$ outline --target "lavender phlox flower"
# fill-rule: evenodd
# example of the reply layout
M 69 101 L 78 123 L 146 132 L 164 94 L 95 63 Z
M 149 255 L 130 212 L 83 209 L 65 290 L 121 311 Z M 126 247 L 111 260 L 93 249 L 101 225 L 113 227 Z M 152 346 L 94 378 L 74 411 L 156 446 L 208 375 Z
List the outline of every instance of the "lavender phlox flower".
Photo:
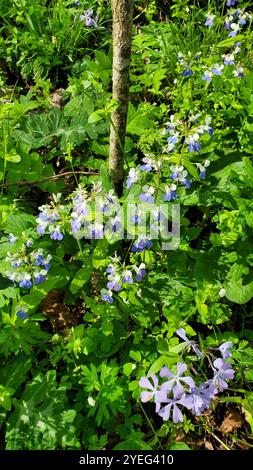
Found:
M 182 406 L 190 409 L 191 402 L 184 392 L 181 392 L 178 388 L 174 388 L 173 393 L 173 398 L 169 398 L 164 394 L 164 390 L 157 393 L 157 400 L 160 404 L 163 403 L 167 403 L 167 405 L 160 409 L 158 413 L 163 419 L 165 421 L 169 420 L 172 413 L 172 419 L 174 423 L 183 422 L 183 416 L 179 406 Z
M 142 391 L 140 396 L 143 403 L 145 403 L 153 399 L 155 399 L 154 400 L 156 404 L 156 412 L 158 412 L 160 408 L 160 404 L 157 400 L 156 397 L 159 390 L 158 378 L 157 378 L 155 374 L 152 374 L 150 378 L 150 379 L 143 377 L 142 376 L 139 382 L 139 387 L 143 388 L 148 390 Z
M 189 376 L 181 376 L 186 372 L 187 368 L 187 365 L 180 362 L 178 362 L 177 365 L 177 371 L 175 374 L 168 369 L 167 367 L 163 367 L 160 372 L 160 376 L 168 378 L 169 380 L 162 384 L 161 387 L 161 391 L 166 389 L 169 393 L 176 385 L 178 391 L 184 392 L 184 388 L 183 388 L 182 384 L 188 386 L 189 389 L 195 387 L 195 383 L 193 379 Z
M 223 390 L 228 388 L 227 380 L 232 380 L 234 377 L 235 372 L 232 368 L 230 363 L 229 362 L 225 362 L 224 359 L 218 358 L 220 359 L 216 359 L 213 363 L 214 368 L 214 375 L 212 381 L 215 387 L 215 393 L 218 393 L 218 391 L 223 391 Z
M 233 345 L 231 341 L 228 341 L 223 343 L 216 349 L 219 350 L 221 352 L 222 356 L 223 359 L 227 359 L 231 357 L 232 357 L 232 353 L 230 351 Z
M 137 169 L 133 168 L 132 167 L 129 171 L 126 181 L 126 188 L 129 189 L 134 183 L 138 182 L 139 176 L 139 171 Z
M 188 337 L 187 337 L 184 329 L 182 328 L 181 328 L 176 331 L 176 333 L 177 335 L 186 342 L 186 348 L 191 347 L 198 357 L 201 359 L 203 355 L 202 354 L 197 345 L 196 342 L 193 341 L 188 339 Z
M 205 410 L 209 408 L 211 402 L 213 397 L 213 393 L 211 388 L 209 384 L 202 384 L 201 386 L 192 388 L 190 391 L 190 395 L 188 396 L 190 409 L 191 409 L 192 413 L 196 415 L 196 416 L 200 416 Z

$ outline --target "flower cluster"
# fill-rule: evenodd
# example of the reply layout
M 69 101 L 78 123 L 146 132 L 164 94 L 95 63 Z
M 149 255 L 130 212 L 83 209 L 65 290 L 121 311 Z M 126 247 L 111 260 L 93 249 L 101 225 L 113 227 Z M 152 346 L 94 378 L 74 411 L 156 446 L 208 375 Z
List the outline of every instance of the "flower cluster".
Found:
M 244 10 L 246 9 L 239 9 L 235 10 L 229 12 L 231 13 L 225 18 L 225 29 L 230 31 L 228 35 L 228 37 L 234 37 L 240 32 L 243 27 L 244 26 L 248 24 L 252 19 L 252 15 L 249 13 Z
M 46 281 L 46 277 L 49 270 L 51 266 L 50 263 L 52 256 L 48 254 L 45 254 L 43 249 L 41 248 L 36 251 L 29 251 L 29 249 L 32 245 L 31 246 L 31 241 L 28 241 L 19 252 L 13 254 L 9 252 L 6 261 L 10 266 L 9 269 L 4 272 L 5 276 L 13 282 L 18 284 L 20 288 L 25 288 L 29 289 L 36 285 Z
M 108 266 L 106 270 L 107 276 L 107 289 L 101 289 L 102 300 L 103 300 L 111 304 L 114 300 L 113 296 L 113 292 L 118 292 L 122 289 L 124 285 L 131 284 L 135 282 L 140 282 L 146 274 L 145 264 L 141 263 L 138 267 L 137 265 L 131 266 L 125 266 L 120 263 L 120 259 L 115 253 L 115 256 L 110 258 L 111 262 Z
M 57 240 L 61 241 L 63 238 L 63 233 L 61 227 L 64 217 L 66 211 L 64 206 L 60 202 L 61 198 L 61 194 L 59 192 L 57 195 L 53 194 L 52 196 L 52 200 L 50 204 L 46 204 L 38 208 L 40 212 L 36 220 L 37 224 L 37 230 L 40 235 L 44 235 L 47 229 L 50 234 L 50 238 L 53 240 Z
M 214 396 L 223 391 L 228 387 L 228 381 L 234 379 L 234 371 L 227 360 L 232 356 L 230 350 L 232 346 L 232 342 L 225 342 L 217 349 L 223 357 L 215 359 L 211 366 L 212 372 L 212 378 L 196 386 L 195 380 L 190 376 L 185 374 L 187 370 L 187 365 L 179 361 L 174 372 L 165 367 L 162 368 L 159 375 L 164 381 L 160 384 L 157 376 L 153 374 L 150 379 L 145 377 L 140 378 L 139 386 L 146 390 L 141 392 L 141 402 L 146 402 L 153 400 L 156 405 L 156 413 L 166 421 L 172 417 L 174 423 L 183 422 L 182 407 L 190 410 L 194 415 L 199 416 L 209 408 Z M 200 359 L 202 354 L 196 344 L 188 339 L 183 328 L 176 332 L 180 338 L 184 339 L 187 348 L 191 347 Z

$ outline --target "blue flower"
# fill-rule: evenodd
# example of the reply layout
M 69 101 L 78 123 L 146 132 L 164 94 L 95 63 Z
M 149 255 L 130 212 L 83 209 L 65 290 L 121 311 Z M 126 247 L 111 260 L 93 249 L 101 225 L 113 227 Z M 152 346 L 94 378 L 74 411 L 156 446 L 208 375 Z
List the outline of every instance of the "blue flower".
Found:
M 48 271 L 43 270 L 42 271 L 38 272 L 40 271 L 34 273 L 34 285 L 37 285 L 41 283 L 46 281 L 46 276 L 45 276 L 47 272 Z
M 102 300 L 103 300 L 109 303 L 110 304 L 112 304 L 114 301 L 112 294 L 112 291 L 104 289 L 101 290 L 102 297 L 101 295 Z
M 142 188 L 144 192 L 139 195 L 139 199 L 143 202 L 153 203 L 154 202 L 154 198 L 153 193 L 154 195 L 155 189 L 151 186 L 143 186 L 143 188 Z
M 178 132 L 174 132 L 173 130 L 173 134 L 170 135 L 167 140 L 168 142 L 168 143 L 172 144 L 176 144 L 178 141 L 179 137 L 179 133 Z
M 166 190 L 164 197 L 164 201 L 168 201 L 175 200 L 177 198 L 177 194 L 176 192 L 177 186 L 174 184 L 169 185 L 171 186 L 165 186 L 165 192 Z
M 133 283 L 133 281 L 132 272 L 130 270 L 126 270 L 122 272 L 122 283 Z
M 235 61 L 234 63 L 234 55 L 232 54 L 223 54 L 222 57 L 224 61 L 224 64 L 227 65 L 234 65 Z
M 28 314 L 23 310 L 19 310 L 17 313 L 17 316 L 23 320 L 27 319 L 28 318 Z
M 234 37 L 239 33 L 240 29 L 240 25 L 235 23 L 232 23 L 231 26 L 232 31 L 229 33 L 228 37 Z
M 137 182 L 139 178 L 139 172 L 135 168 L 131 168 L 129 171 L 126 181 L 126 188 L 129 189 L 132 185 L 133 184 Z
M 230 7 L 231 6 L 237 5 L 235 4 L 239 1 L 237 0 L 227 0 L 227 1 L 226 5 Z
M 49 229 L 50 233 L 50 237 L 52 240 L 56 240 L 61 241 L 63 239 L 63 235 L 61 231 L 60 232 L 60 227 L 59 225 L 57 226 L 50 226 Z
M 201 147 L 201 145 L 199 141 L 198 141 L 200 136 L 198 135 L 200 134 L 195 133 L 195 134 L 190 136 L 186 138 L 186 143 L 188 144 L 188 148 L 189 152 L 199 152 Z
M 201 80 L 208 82 L 208 83 L 211 82 L 212 78 L 212 71 L 209 71 L 208 70 L 204 71 L 204 72 L 201 78 L 203 79 Z
M 147 239 L 138 239 L 137 242 L 136 240 L 132 246 L 131 251 L 135 253 L 136 252 L 141 252 L 145 250 L 146 249 L 150 249 L 152 246 L 153 245 L 151 240 Z
M 207 20 L 206 18 L 205 26 L 209 27 L 209 28 L 213 26 L 213 22 L 216 16 L 216 15 L 209 13 L 206 16 Z
M 211 68 L 211 72 L 215 75 L 221 76 L 222 74 L 222 70 L 224 69 L 224 65 L 222 64 L 216 64 Z
M 109 275 L 108 278 L 107 288 L 111 291 L 113 290 L 117 292 L 121 289 L 121 287 L 119 283 L 121 278 L 119 274 L 115 274 L 113 275 Z
M 134 267 L 135 273 L 136 271 L 136 281 L 139 282 L 141 281 L 146 274 L 145 264 L 143 263 L 141 263 L 139 267 L 135 266 Z
M 23 273 L 22 276 L 22 277 L 19 282 L 20 289 L 21 288 L 25 288 L 30 289 L 32 287 L 31 276 L 31 275 L 27 273 Z
M 174 423 L 183 422 L 183 416 L 179 406 L 180 405 L 190 409 L 191 405 L 191 400 L 187 397 L 185 393 L 175 388 L 173 391 L 173 398 L 168 398 L 166 395 L 165 390 L 158 392 L 156 396 L 156 400 L 160 403 L 167 403 L 167 405 L 159 410 L 158 414 L 162 417 L 165 422 L 170 418 L 172 411 L 172 419 Z
M 8 236 L 9 241 L 10 245 L 13 245 L 16 241 L 18 238 L 19 237 L 15 237 L 11 232 Z
M 183 77 L 189 76 L 193 76 L 193 71 L 190 69 L 184 69 L 181 74 Z

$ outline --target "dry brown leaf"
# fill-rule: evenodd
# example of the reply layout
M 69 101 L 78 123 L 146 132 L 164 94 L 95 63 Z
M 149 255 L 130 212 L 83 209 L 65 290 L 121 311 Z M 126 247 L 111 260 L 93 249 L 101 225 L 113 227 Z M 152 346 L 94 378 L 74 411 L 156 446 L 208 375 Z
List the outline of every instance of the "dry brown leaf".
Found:
M 220 431 L 225 434 L 231 433 L 232 432 L 242 427 L 243 421 L 242 415 L 234 408 L 230 407 L 227 412 L 223 421 L 220 427 Z

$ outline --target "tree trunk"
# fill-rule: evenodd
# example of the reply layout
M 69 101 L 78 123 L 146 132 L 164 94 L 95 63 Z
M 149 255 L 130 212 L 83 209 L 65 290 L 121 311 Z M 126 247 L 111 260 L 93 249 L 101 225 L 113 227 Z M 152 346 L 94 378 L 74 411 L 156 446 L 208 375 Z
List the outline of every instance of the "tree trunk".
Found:
M 112 114 L 112 123 L 110 133 L 109 168 L 110 177 L 119 196 L 122 194 L 124 174 L 123 165 L 124 167 L 124 150 L 129 94 L 129 76 L 131 48 L 133 9 L 133 0 L 111 0 L 113 24 L 113 98 L 119 102 L 119 106 Z

